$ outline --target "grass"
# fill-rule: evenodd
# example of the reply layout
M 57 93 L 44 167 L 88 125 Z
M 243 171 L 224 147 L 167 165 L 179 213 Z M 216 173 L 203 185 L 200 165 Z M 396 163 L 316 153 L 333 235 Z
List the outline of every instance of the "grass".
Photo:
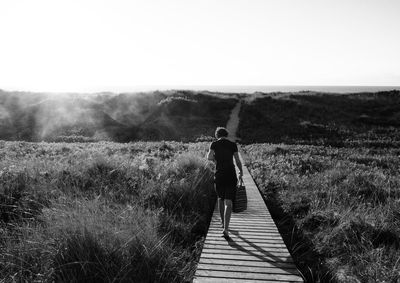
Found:
M 144 142 L 123 144 L 111 143 L 35 143 L 2 141 L 0 145 L 0 240 L 0 282 L 181 282 L 191 280 L 195 270 L 195 261 L 199 255 L 215 199 L 212 187 L 212 170 L 204 159 L 208 144 L 204 143 L 188 144 L 173 142 Z
M 251 102 L 244 103 L 240 113 L 241 121 L 239 128 L 239 133 L 242 142 L 247 144 L 264 142 L 273 143 L 300 144 L 307 144 L 333 146 L 361 147 L 365 146 L 387 148 L 400 146 L 400 133 L 399 129 L 400 101 L 399 91 L 391 91 L 387 92 L 350 94 L 327 94 L 310 92 L 265 94 Z
M 38 128 L 53 129 L 53 140 L 61 143 L 0 142 L 0 282 L 189 282 L 193 276 L 215 200 L 212 188 L 212 170 L 204 159 L 214 128 L 226 122 L 238 96 L 217 97 L 210 94 L 187 91 L 171 91 L 135 96 L 127 94 L 99 96 L 100 104 L 82 103 L 82 118 L 92 113 L 89 125 L 82 119 L 63 120 L 61 124 L 43 125 L 36 123 L 35 109 L 48 109 L 36 104 L 38 97 L 31 96 L 28 108 L 19 107 L 16 95 L 0 97 L 12 117 L 1 120 L 1 137 L 8 139 L 34 139 Z M 399 107 L 398 91 L 370 94 L 329 95 L 316 93 L 270 94 L 242 105 L 239 130 L 249 168 L 265 199 L 284 239 L 307 282 L 400 282 L 400 164 Z M 92 143 L 103 139 L 120 141 L 161 139 L 204 142 L 184 144 L 179 142 Z M 54 109 L 50 114 L 62 119 Z M 41 118 L 41 123 L 54 120 Z
M 400 153 L 399 149 L 339 148 L 316 146 L 293 145 L 254 144 L 244 147 L 250 171 L 266 200 L 290 250 L 298 266 L 308 282 L 398 282 L 400 278 L 400 164 L 398 157 Z
M 118 94 L 104 93 L 88 95 L 70 94 L 66 96 L 60 95 L 56 96 L 42 93 L 20 93 L 0 91 L 0 139 L 17 141 L 21 140 L 28 141 L 69 142 L 69 143 L 80 142 L 113 141 L 118 142 L 168 140 L 192 142 L 212 136 L 217 126 L 225 125 L 229 117 L 231 110 L 237 102 L 237 95 L 216 95 L 212 93 L 179 90 L 163 91 L 156 91 L 145 93 L 126 93 Z

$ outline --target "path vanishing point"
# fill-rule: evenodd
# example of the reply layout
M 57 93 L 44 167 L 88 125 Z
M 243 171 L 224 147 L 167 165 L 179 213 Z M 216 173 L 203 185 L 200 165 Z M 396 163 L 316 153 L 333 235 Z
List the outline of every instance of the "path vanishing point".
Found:
M 222 232 L 220 216 L 216 204 L 193 282 L 284 282 L 304 282 L 292 259 L 256 185 L 244 163 L 240 154 L 243 166 L 243 180 L 246 187 L 248 206 L 246 211 L 239 213 L 232 213 L 230 225 L 230 241 L 222 237 Z M 236 131 L 239 123 L 240 101 L 233 109 L 226 127 L 231 134 L 230 139 L 236 140 Z

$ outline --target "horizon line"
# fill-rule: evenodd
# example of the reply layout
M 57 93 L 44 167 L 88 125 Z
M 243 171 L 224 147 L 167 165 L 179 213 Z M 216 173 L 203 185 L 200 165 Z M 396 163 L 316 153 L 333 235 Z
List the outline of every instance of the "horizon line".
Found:
M 23 88 L 20 89 L 12 87 L 8 88 L 4 88 L 0 87 L 0 91 L 7 92 L 53 94 L 92 94 L 111 93 L 115 94 L 148 92 L 161 91 L 183 91 L 187 90 L 189 91 L 224 92 L 238 93 L 245 92 L 244 88 L 288 88 L 281 90 L 268 90 L 264 91 L 260 90 L 254 90 L 247 93 L 264 92 L 264 93 L 279 92 L 290 92 L 313 91 L 318 91 L 317 88 L 343 88 L 360 88 L 362 89 L 373 88 L 377 89 L 382 88 L 386 89 L 382 91 L 400 90 L 400 85 L 349 85 L 310 85 L 306 84 L 292 85 L 261 85 L 263 84 L 245 85 L 241 84 L 237 85 L 225 85 L 221 84 L 215 85 L 174 85 L 145 85 L 127 86 L 105 87 L 86 87 L 81 90 L 42 90 L 34 89 L 30 90 Z M 311 89 L 305 89 L 287 90 L 291 88 L 313 88 Z M 241 90 L 234 91 L 233 88 L 241 88 Z M 216 88 L 220 90 L 213 90 L 209 88 Z

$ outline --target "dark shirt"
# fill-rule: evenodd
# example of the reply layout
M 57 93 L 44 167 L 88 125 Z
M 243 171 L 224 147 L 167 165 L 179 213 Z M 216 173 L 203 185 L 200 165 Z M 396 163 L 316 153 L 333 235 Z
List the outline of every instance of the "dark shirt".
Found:
M 226 139 L 220 139 L 211 143 L 210 149 L 214 150 L 216 163 L 215 182 L 222 185 L 233 185 L 237 183 L 237 180 L 235 168 L 233 161 L 233 157 L 234 153 L 238 151 L 237 144 Z

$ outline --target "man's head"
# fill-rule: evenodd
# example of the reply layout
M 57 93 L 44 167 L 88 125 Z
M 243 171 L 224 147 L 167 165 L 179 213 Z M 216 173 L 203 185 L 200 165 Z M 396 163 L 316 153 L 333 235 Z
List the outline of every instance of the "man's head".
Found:
M 226 128 L 222 127 L 217 127 L 216 131 L 215 132 L 215 136 L 217 139 L 225 137 L 228 137 L 228 132 Z

